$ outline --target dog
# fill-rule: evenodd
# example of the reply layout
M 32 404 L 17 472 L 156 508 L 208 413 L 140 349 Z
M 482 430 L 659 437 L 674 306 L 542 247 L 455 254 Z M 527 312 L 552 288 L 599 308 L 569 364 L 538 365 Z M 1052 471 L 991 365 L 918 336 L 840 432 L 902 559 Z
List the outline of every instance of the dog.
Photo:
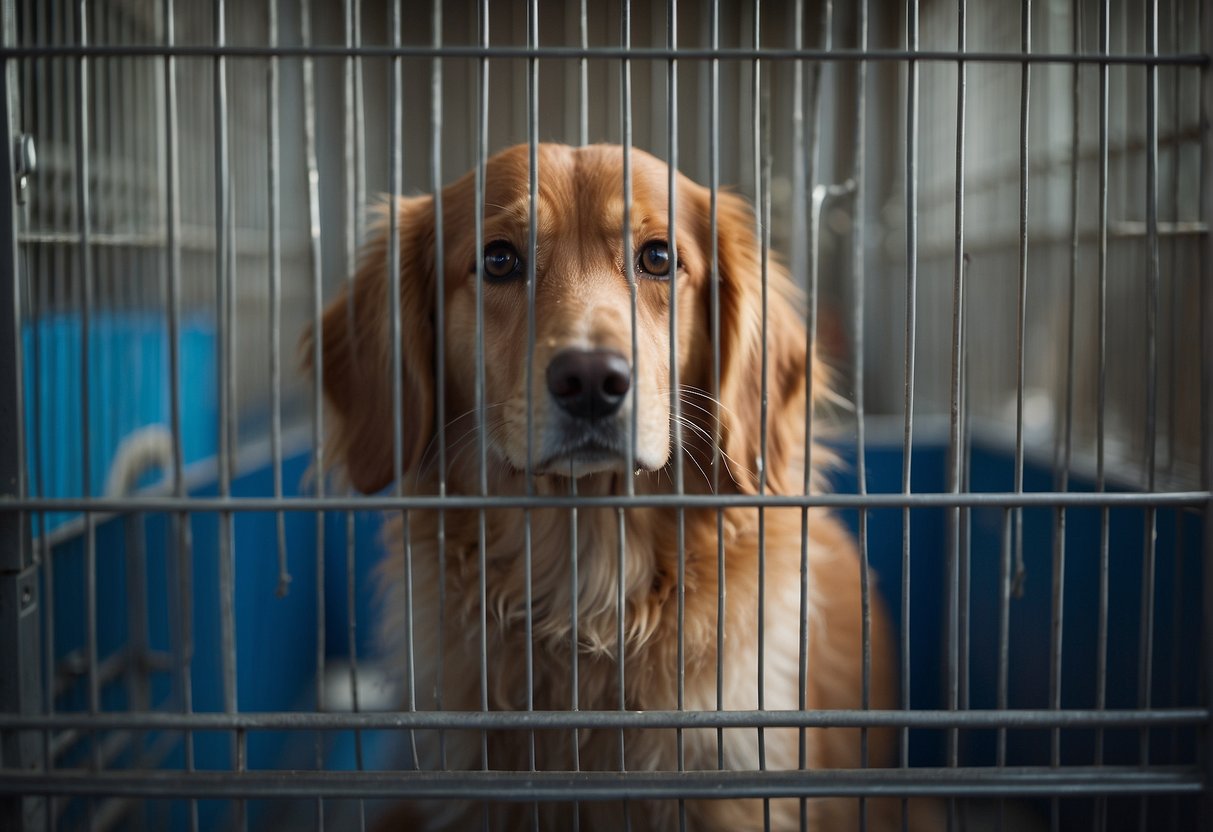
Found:
M 574 147 L 538 144 L 536 262 L 529 264 L 529 146 L 509 148 L 485 161 L 481 206 L 472 172 L 441 191 L 443 274 L 437 274 L 436 200 L 431 195 L 398 199 L 399 296 L 390 298 L 388 220 L 380 217 L 356 273 L 324 311 L 316 337 L 321 341 L 324 396 L 331 414 L 326 453 L 355 489 L 370 494 L 395 483 L 407 493 L 454 495 L 604 495 L 672 493 L 678 464 L 687 495 L 803 494 L 806 410 L 828 393 L 828 371 L 809 351 L 797 293 L 783 265 L 769 259 L 764 300 L 762 255 L 751 208 L 734 193 L 719 190 L 714 240 L 710 191 L 679 174 L 675 180 L 676 224 L 669 226 L 669 168 L 650 154 L 632 149 L 631 246 L 624 248 L 624 150 L 613 145 Z M 385 523 L 385 558 L 379 568 L 384 643 L 403 679 L 410 674 L 418 710 L 588 711 L 754 710 L 760 708 L 758 670 L 761 653 L 763 709 L 896 708 L 895 652 L 886 610 L 871 592 L 869 698 L 863 701 L 863 627 L 860 560 L 854 541 L 838 520 L 822 509 L 759 508 L 747 506 L 578 507 L 574 546 L 570 508 L 531 508 L 527 525 L 522 508 L 416 510 Z M 629 772 L 797 770 L 802 738 L 810 770 L 892 765 L 897 741 L 891 729 L 745 728 L 621 729 L 418 731 L 413 764 L 422 769 Z M 746 830 L 799 828 L 803 808 L 813 829 L 856 829 L 862 811 L 873 829 L 900 828 L 900 801 L 839 798 L 710 799 L 485 803 L 470 799 L 399 805 L 383 828 L 444 830 L 532 828 L 565 829 L 637 830 Z M 398 303 L 402 446 L 394 445 L 392 303 Z M 443 302 L 444 366 L 436 366 L 435 337 L 439 294 Z M 807 604 L 801 602 L 802 520 L 807 531 Z M 801 627 L 807 631 L 807 686 L 799 688 Z M 440 388 L 446 422 L 439 450 L 436 409 Z M 475 235 L 476 211 L 483 210 L 482 248 Z M 483 359 L 476 354 L 478 313 L 483 333 Z M 528 373 L 528 330 L 534 324 L 533 352 Z M 826 454 L 814 448 L 811 465 L 816 470 Z M 487 679 L 481 674 L 482 619 Z

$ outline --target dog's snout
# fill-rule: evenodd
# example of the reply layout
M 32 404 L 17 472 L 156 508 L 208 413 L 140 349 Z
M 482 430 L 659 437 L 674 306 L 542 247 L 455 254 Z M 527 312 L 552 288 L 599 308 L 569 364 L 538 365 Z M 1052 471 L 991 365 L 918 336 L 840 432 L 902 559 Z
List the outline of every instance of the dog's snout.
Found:
M 622 354 L 608 350 L 566 349 L 555 355 L 548 366 L 546 374 L 548 390 L 560 407 L 574 417 L 583 418 L 607 417 L 617 412 L 630 388 L 630 366 Z

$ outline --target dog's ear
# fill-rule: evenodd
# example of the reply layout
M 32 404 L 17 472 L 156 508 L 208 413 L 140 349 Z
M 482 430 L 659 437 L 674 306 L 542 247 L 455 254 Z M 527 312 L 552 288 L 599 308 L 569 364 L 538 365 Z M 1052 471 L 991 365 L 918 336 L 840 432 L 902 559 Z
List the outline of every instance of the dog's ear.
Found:
M 393 383 L 392 308 L 400 309 L 401 400 L 400 404 L 402 473 L 416 466 L 431 437 L 434 423 L 433 309 L 436 280 L 433 271 L 434 222 L 432 197 L 400 198 L 396 204 L 400 272 L 399 295 L 393 298 L 389 269 L 390 258 L 388 205 L 374 221 L 371 237 L 362 250 L 359 269 L 322 313 L 320 338 L 323 390 L 330 416 L 326 442 L 327 468 L 343 471 L 351 484 L 364 494 L 379 491 L 395 477 L 394 387 Z M 313 370 L 315 334 L 310 326 L 303 336 L 302 349 L 305 369 Z
M 803 474 L 806 352 L 805 326 L 796 306 L 797 292 L 782 265 L 768 255 L 767 273 L 766 352 L 766 434 L 763 448 L 762 414 L 764 329 L 761 250 L 754 233 L 754 216 L 747 203 L 735 194 L 719 193 L 717 236 L 720 279 L 722 447 L 732 477 L 745 493 L 757 493 L 764 468 L 766 488 L 771 493 L 793 493 L 800 488 Z

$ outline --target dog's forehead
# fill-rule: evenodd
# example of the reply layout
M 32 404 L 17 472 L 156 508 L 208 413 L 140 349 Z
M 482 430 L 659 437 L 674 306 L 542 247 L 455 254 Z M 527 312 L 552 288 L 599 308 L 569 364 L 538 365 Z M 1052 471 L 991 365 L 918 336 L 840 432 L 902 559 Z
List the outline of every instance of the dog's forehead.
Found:
M 537 149 L 537 212 L 541 235 L 573 230 L 617 235 L 624 226 L 625 173 L 621 148 L 598 145 L 576 148 L 560 145 L 540 144 Z M 525 227 L 529 224 L 531 183 L 529 147 L 520 145 L 497 154 L 486 165 L 484 200 L 486 218 Z M 630 174 L 632 197 L 631 223 L 635 232 L 640 234 L 668 224 L 669 206 L 669 169 L 665 163 L 643 151 L 632 149 Z M 676 215 L 680 205 L 689 210 L 685 197 L 694 185 L 679 174 L 676 178 Z

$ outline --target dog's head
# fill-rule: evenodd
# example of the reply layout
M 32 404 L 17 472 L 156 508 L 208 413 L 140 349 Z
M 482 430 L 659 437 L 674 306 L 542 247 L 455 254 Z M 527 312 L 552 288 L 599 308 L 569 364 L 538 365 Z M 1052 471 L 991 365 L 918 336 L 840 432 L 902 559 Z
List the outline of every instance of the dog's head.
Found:
M 711 192 L 680 175 L 676 179 L 674 228 L 670 226 L 667 165 L 641 151 L 632 151 L 631 253 L 635 280 L 635 355 L 633 351 L 633 306 L 625 259 L 623 150 L 612 146 L 571 147 L 543 144 L 538 147 L 537 242 L 533 264 L 529 263 L 529 153 L 522 145 L 489 158 L 484 172 L 483 247 L 476 246 L 475 181 L 471 173 L 442 191 L 442 261 L 439 275 L 435 199 L 431 196 L 401 199 L 395 207 L 399 245 L 399 294 L 389 278 L 388 222 L 381 217 L 354 276 L 323 314 L 321 337 L 324 392 L 335 416 L 330 451 L 358 489 L 372 493 L 394 478 L 393 304 L 399 311 L 402 471 L 414 474 L 433 444 L 437 395 L 435 341 L 438 291 L 445 306 L 443 393 L 452 459 L 477 430 L 485 430 L 489 455 L 511 473 L 530 467 L 537 475 L 581 476 L 604 471 L 623 472 L 635 417 L 635 467 L 655 471 L 670 462 L 673 431 L 708 457 L 696 457 L 702 469 L 717 442 L 734 487 L 753 492 L 765 462 L 767 487 L 777 492 L 798 486 L 794 470 L 802 446 L 806 356 L 804 328 L 795 310 L 787 276 L 773 260 L 769 263 L 766 324 L 767 431 L 762 431 L 763 313 L 762 265 L 752 212 L 741 198 L 719 191 L 715 241 L 710 216 Z M 716 394 L 712 314 L 713 250 L 718 262 L 720 388 Z M 534 270 L 533 356 L 528 375 L 528 278 Z M 671 357 L 678 362 L 679 422 L 673 420 Z M 477 354 L 478 282 L 482 300 L 483 364 Z M 486 424 L 475 423 L 481 366 Z M 671 351 L 671 283 L 677 299 L 677 330 Z M 528 444 L 528 393 L 532 429 Z

